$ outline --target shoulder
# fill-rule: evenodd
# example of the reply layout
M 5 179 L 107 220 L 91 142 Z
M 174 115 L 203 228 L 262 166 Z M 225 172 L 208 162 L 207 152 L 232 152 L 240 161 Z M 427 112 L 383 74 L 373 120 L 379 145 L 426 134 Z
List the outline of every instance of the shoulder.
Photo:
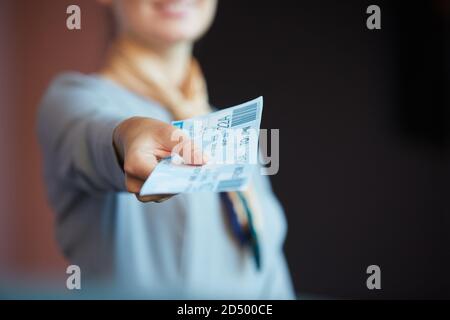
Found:
M 66 72 L 58 75 L 51 81 L 40 102 L 39 109 L 40 113 L 48 111 L 55 111 L 54 109 L 62 110 L 61 109 L 73 108 L 77 109 L 86 107 L 96 105 L 107 97 L 103 92 L 99 80 L 95 79 L 95 76 L 87 75 L 75 72 Z
M 127 113 L 131 116 L 151 116 L 159 119 L 170 120 L 170 114 L 157 102 L 140 96 L 117 84 L 112 81 L 95 74 L 84 74 L 76 72 L 65 72 L 55 77 L 51 82 L 42 100 L 41 108 L 55 105 L 59 107 L 69 108 L 74 107 L 77 109 L 86 109 L 99 108 L 103 111 L 108 112 L 112 112 Z
M 156 102 L 139 96 L 115 83 L 96 74 L 84 74 L 77 72 L 66 72 L 58 75 L 51 82 L 40 103 L 38 113 L 38 121 L 45 120 L 50 117 L 53 119 L 64 118 L 77 118 L 91 116 L 94 114 L 99 115 L 119 117 L 125 118 L 135 116 L 143 116 L 150 117 L 165 121 L 170 121 L 170 115 L 167 110 Z
M 93 76 L 86 75 L 74 72 L 66 72 L 57 76 L 51 81 L 40 102 L 38 108 L 37 117 L 38 125 L 45 126 L 66 121 L 75 118 L 80 118 L 97 111 L 108 105 L 106 96 L 102 91 L 99 83 L 95 80 Z
M 102 96 L 102 87 L 103 87 L 101 79 L 99 77 L 92 75 L 88 75 L 76 72 L 65 72 L 58 75 L 51 81 L 49 86 L 44 96 L 43 100 L 55 98 L 61 98 L 66 96 L 73 97 L 74 95 L 79 98 L 85 95 L 92 96 Z

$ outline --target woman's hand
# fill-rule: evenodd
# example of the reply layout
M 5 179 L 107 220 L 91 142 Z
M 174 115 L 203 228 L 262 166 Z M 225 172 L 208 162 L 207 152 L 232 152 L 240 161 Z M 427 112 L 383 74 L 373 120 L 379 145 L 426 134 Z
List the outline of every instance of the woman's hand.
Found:
M 127 191 L 131 193 L 135 193 L 139 200 L 145 202 L 152 201 L 161 202 L 171 197 L 173 195 L 156 195 L 141 197 L 138 195 L 143 184 L 154 169 L 160 159 L 170 156 L 172 152 L 179 154 L 183 159 L 186 164 L 197 165 L 201 165 L 206 162 L 206 158 L 202 153 L 183 132 L 179 129 L 161 121 L 149 118 L 139 117 L 133 117 L 122 122 L 114 129 L 113 140 L 115 149 L 120 162 L 123 166 L 125 173 Z

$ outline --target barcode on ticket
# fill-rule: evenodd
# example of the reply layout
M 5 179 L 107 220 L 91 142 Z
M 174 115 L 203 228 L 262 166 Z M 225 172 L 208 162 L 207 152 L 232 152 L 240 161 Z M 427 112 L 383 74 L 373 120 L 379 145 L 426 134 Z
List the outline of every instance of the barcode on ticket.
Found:
M 231 127 L 239 126 L 240 125 L 256 120 L 257 114 L 257 103 L 254 103 L 237 109 L 232 111 L 232 122 Z

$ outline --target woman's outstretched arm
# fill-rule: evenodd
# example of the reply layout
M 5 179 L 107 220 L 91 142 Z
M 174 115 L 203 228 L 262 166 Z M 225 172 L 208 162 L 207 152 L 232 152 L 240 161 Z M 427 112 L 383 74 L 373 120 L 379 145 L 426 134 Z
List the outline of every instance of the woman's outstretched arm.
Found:
M 164 122 L 155 119 L 140 117 L 132 117 L 129 113 L 118 111 L 109 107 L 108 101 L 88 88 L 73 86 L 64 87 L 64 81 L 51 87 L 44 98 L 39 111 L 38 120 L 38 133 L 46 164 L 46 175 L 57 179 L 65 184 L 70 184 L 86 192 L 126 191 L 134 193 L 138 193 L 143 183 L 155 167 L 159 159 L 169 155 L 174 147 L 178 145 L 179 152 L 187 163 L 203 164 L 203 160 L 190 141 L 176 128 Z M 139 200 L 159 200 L 157 198 Z

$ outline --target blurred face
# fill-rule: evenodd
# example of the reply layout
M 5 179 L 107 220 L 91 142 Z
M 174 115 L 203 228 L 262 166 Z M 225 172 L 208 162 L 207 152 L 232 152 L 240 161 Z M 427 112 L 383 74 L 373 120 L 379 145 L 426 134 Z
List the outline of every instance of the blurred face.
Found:
M 217 5 L 217 0 L 100 0 L 100 1 L 111 5 L 118 21 L 121 33 L 129 34 L 149 43 L 156 43 L 162 45 L 171 45 L 182 42 L 192 42 L 198 39 L 206 32 L 213 20 Z

